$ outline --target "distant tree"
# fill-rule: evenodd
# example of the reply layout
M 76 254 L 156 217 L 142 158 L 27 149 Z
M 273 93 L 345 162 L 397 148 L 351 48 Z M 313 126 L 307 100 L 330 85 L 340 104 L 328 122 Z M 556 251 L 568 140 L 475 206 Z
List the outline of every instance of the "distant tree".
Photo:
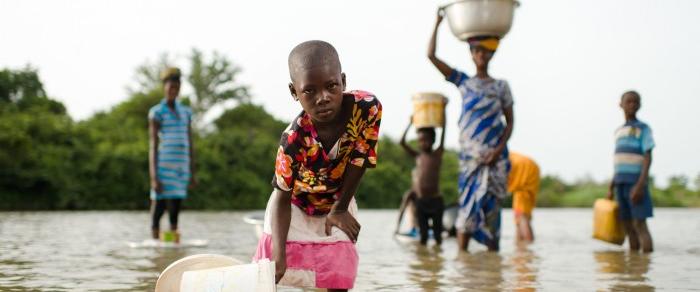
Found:
M 7 69 L 0 71 L 0 196 L 0 209 L 35 209 L 44 208 L 51 209 L 59 207 L 61 195 L 71 192 L 76 185 L 69 171 L 74 165 L 72 148 L 75 142 L 73 135 L 73 123 L 61 103 L 47 97 L 42 84 L 35 69 L 28 67 L 18 70 Z
M 688 184 L 688 180 L 687 176 L 681 175 L 674 175 L 669 178 L 669 189 L 686 189 Z
M 192 49 L 189 59 L 190 63 L 190 71 L 187 80 L 193 88 L 193 97 L 191 101 L 191 105 L 195 115 L 195 124 L 202 127 L 201 122 L 206 113 L 213 107 L 221 104 L 229 100 L 242 102 L 246 102 L 250 100 L 247 86 L 241 85 L 236 82 L 236 77 L 242 70 L 225 56 L 215 51 L 212 54 L 209 60 L 197 49 Z
M 62 115 L 66 113 L 65 108 L 62 103 L 48 98 L 43 88 L 43 85 L 38 76 L 37 70 L 27 65 L 25 68 L 18 70 L 5 69 L 0 72 L 0 110 L 8 110 L 11 108 L 22 111 L 41 108 L 43 110 Z
M 46 96 L 43 85 L 39 79 L 36 69 L 35 69 L 30 66 L 26 66 L 24 69 L 18 70 L 13 70 L 5 69 L 0 72 L 0 101 L 8 103 L 12 102 L 17 103 L 22 100 L 26 99 L 45 98 Z
M 192 87 L 192 92 L 187 92 L 183 86 L 182 96 L 191 107 L 194 113 L 194 123 L 197 128 L 203 127 L 202 121 L 207 112 L 214 107 L 230 100 L 241 102 L 250 102 L 248 87 L 237 82 L 236 78 L 242 70 L 226 56 L 214 50 L 208 57 L 199 50 L 193 48 L 191 52 L 187 57 L 189 72 L 183 67 L 184 81 Z M 138 67 L 136 71 L 136 87 L 129 88 L 132 94 L 138 92 L 145 93 L 163 89 L 159 77 L 162 70 L 167 67 L 176 65 L 176 60 L 163 52 L 155 62 L 146 62 Z

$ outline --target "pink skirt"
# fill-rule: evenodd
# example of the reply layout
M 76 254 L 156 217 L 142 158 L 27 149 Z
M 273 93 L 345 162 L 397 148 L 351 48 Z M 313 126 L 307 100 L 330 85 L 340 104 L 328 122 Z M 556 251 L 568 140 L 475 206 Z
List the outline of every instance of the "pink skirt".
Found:
M 334 227 L 329 237 L 325 233 L 325 216 L 309 216 L 293 204 L 291 210 L 291 220 L 286 245 L 286 255 L 287 269 L 279 284 L 287 286 L 311 288 L 349 289 L 353 288 L 357 272 L 359 258 L 355 246 L 343 231 Z M 253 261 L 255 262 L 261 259 L 272 259 L 271 205 L 277 192 L 273 191 L 267 205 L 262 236 L 259 241 Z M 356 219 L 357 207 L 354 198 L 349 205 L 349 211 Z

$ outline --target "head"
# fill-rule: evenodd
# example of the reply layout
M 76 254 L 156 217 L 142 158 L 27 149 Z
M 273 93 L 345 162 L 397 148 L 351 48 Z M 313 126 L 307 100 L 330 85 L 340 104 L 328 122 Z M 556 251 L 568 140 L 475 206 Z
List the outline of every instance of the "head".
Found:
M 624 112 L 626 117 L 635 117 L 637 112 L 641 106 L 641 96 L 635 91 L 631 90 L 624 93 L 621 98 L 620 102 L 620 106 Z
M 417 133 L 418 145 L 421 151 L 426 152 L 430 152 L 432 149 L 432 145 L 434 144 L 435 140 L 436 133 L 434 128 L 430 127 L 425 127 L 427 128 L 419 128 L 417 129 Z
M 166 97 L 168 101 L 174 101 L 179 94 L 181 82 L 181 72 L 178 68 L 174 67 L 167 67 L 161 74 L 161 80 L 163 85 L 163 89 Z
M 337 52 L 332 45 L 323 41 L 314 40 L 304 42 L 296 46 L 290 53 L 288 59 L 290 78 L 289 89 L 293 98 L 300 103 L 305 112 L 310 115 L 313 121 L 317 123 L 328 123 L 336 120 L 340 115 L 346 83 L 345 75 L 342 71 L 341 66 Z
M 499 38 L 494 36 L 478 36 L 476 37 L 472 37 L 467 40 L 470 46 L 470 51 L 472 55 L 472 58 L 477 68 L 482 70 L 488 68 L 488 65 L 496 50 L 499 44 Z

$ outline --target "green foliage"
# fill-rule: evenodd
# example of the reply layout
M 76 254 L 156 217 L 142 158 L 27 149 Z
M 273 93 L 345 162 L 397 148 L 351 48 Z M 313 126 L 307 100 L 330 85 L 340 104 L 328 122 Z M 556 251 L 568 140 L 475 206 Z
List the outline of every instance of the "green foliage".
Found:
M 247 86 L 239 84 L 235 79 L 242 70 L 224 55 L 214 51 L 208 57 L 197 49 L 192 49 L 191 53 L 186 57 L 189 64 L 189 72 L 183 72 L 185 79 L 192 88 L 191 97 L 186 93 L 182 95 L 194 112 L 194 124 L 197 129 L 202 127 L 202 119 L 211 108 L 230 100 L 244 103 L 251 102 Z M 135 77 L 136 87 L 130 89 L 132 94 L 162 90 L 162 84 L 159 73 L 176 62 L 167 53 L 163 53 L 155 62 L 146 62 L 137 68 Z
M 0 70 L 0 210 L 55 209 L 145 209 L 149 205 L 147 111 L 164 96 L 159 86 L 145 87 L 143 91 L 132 91 L 128 99 L 105 112 L 98 113 L 86 120 L 76 123 L 66 113 L 64 106 L 46 95 L 35 69 L 27 68 L 19 70 Z M 191 191 L 185 206 L 195 209 L 263 209 L 272 189 L 270 184 L 280 135 L 287 123 L 276 119 L 259 106 L 241 100 L 237 107 L 227 110 L 213 122 L 214 126 L 210 131 L 196 131 L 194 137 L 195 157 L 199 186 Z M 380 139 L 378 150 L 378 166 L 366 172 L 357 195 L 358 204 L 364 208 L 397 208 L 403 194 L 411 185 L 411 171 L 415 163 L 393 139 L 385 136 Z M 608 184 L 585 180 L 569 184 L 556 176 L 543 176 L 537 205 L 543 207 L 590 207 L 595 199 L 605 196 Z M 660 189 L 651 182 L 654 206 L 689 206 L 700 207 L 700 189 L 689 189 L 690 180 L 686 177 L 678 176 L 671 179 L 668 187 Z M 440 180 L 441 190 L 447 204 L 457 200 L 458 157 L 456 152 L 449 150 L 444 154 Z M 700 174 L 692 183 L 700 184 Z M 213 75 L 202 79 L 217 80 Z M 158 70 L 142 69 L 152 73 Z M 506 200 L 505 205 L 510 206 L 510 200 Z
M 65 113 L 65 109 L 62 104 L 47 97 L 35 70 L 28 68 L 16 71 L 6 70 L 0 71 L 0 193 L 3 197 L 0 201 L 0 209 L 45 208 L 52 209 L 58 207 L 57 202 L 61 195 L 69 192 L 75 188 L 75 183 L 67 170 L 73 166 L 71 157 L 74 143 L 72 121 Z
M 589 207 L 593 205 L 595 199 L 605 197 L 608 191 L 609 183 L 600 183 L 588 180 L 581 181 L 573 184 L 569 184 L 555 176 L 544 176 L 541 181 L 541 185 L 537 200 L 537 206 L 544 207 Z M 669 182 L 669 186 L 665 188 L 660 188 L 654 184 L 654 178 L 649 178 L 650 190 L 654 206 L 663 207 L 700 207 L 700 190 L 690 190 L 687 185 L 688 179 L 682 176 L 671 177 Z
M 189 75 L 187 78 L 194 91 L 194 97 L 191 106 L 195 115 L 195 125 L 201 125 L 201 119 L 211 108 L 228 100 L 236 100 L 242 102 L 249 102 L 248 86 L 243 86 L 236 83 L 236 75 L 240 73 L 240 68 L 236 66 L 223 55 L 214 51 L 208 63 L 202 52 L 194 48 L 189 57 L 191 66 Z
M 199 186 L 188 201 L 188 206 L 195 208 L 220 209 L 245 209 L 264 208 L 272 188 L 270 184 L 274 169 L 274 162 L 280 135 L 287 124 L 277 120 L 264 111 L 262 107 L 250 104 L 242 104 L 235 108 L 227 111 L 213 123 L 217 126 L 217 130 L 197 142 L 196 151 Z
M 411 186 L 411 172 L 415 164 L 414 159 L 407 155 L 398 143 L 389 137 L 385 136 L 380 139 L 378 150 L 378 163 L 376 168 L 367 170 L 363 178 L 356 198 L 360 207 L 367 208 L 397 208 L 400 204 L 402 196 Z M 457 200 L 458 157 L 456 152 L 447 149 L 444 154 L 440 177 L 440 188 L 446 202 L 453 202 Z

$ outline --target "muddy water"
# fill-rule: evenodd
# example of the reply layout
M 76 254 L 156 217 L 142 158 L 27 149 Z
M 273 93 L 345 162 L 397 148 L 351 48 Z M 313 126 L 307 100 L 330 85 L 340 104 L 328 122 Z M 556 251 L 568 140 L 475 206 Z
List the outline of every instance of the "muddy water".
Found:
M 504 210 L 504 227 L 500 253 L 492 253 L 472 242 L 470 253 L 457 253 L 455 239 L 447 239 L 441 248 L 419 246 L 414 243 L 399 242 L 392 238 L 396 213 L 392 210 L 361 210 L 360 221 L 363 225 L 358 245 L 360 264 L 355 291 L 536 291 L 582 291 L 605 290 L 640 291 L 700 289 L 700 209 L 655 209 L 656 215 L 649 223 L 657 251 L 650 255 L 630 253 L 623 248 L 591 240 L 591 209 L 538 209 L 534 213 L 535 244 L 518 246 L 513 239 L 512 213 Z M 159 272 L 176 259 L 196 253 L 216 253 L 248 260 L 254 251 L 256 240 L 252 227 L 241 221 L 246 212 L 205 212 L 185 211 L 180 220 L 184 238 L 209 239 L 209 246 L 202 248 L 172 249 L 133 249 L 126 246 L 125 241 L 140 241 L 148 237 L 148 213 L 141 212 L 0 212 L 0 291 L 152 291 Z

